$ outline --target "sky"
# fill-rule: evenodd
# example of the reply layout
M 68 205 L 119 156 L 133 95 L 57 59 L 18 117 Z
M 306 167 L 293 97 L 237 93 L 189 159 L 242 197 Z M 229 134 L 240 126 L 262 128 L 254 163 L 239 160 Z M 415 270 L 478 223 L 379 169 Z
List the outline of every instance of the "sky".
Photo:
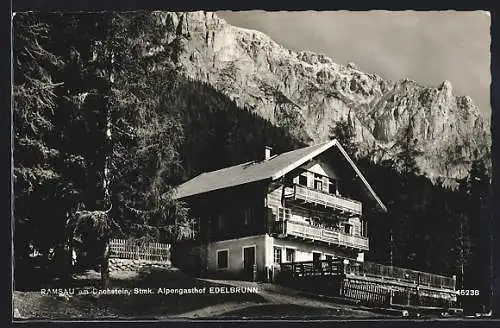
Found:
M 340 64 L 355 63 L 359 69 L 367 73 L 375 73 L 386 79 L 393 81 L 408 78 L 430 87 L 436 87 L 444 81 L 449 80 L 453 87 L 453 92 L 456 96 L 469 95 L 484 116 L 489 117 L 491 112 L 490 97 L 490 14 L 485 11 L 431 11 L 427 12 L 407 11 L 394 12 L 386 11 L 315 11 L 287 12 L 243 11 L 239 12 L 224 11 L 216 13 L 232 25 L 261 31 L 283 46 L 296 51 L 307 50 L 324 54 Z

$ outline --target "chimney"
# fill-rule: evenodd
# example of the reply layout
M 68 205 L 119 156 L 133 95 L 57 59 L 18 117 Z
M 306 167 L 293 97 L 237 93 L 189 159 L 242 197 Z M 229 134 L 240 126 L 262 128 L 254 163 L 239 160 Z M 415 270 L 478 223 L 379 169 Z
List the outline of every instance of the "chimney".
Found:
M 271 157 L 271 155 L 272 147 L 268 146 L 265 146 L 265 154 L 264 159 L 267 160 Z

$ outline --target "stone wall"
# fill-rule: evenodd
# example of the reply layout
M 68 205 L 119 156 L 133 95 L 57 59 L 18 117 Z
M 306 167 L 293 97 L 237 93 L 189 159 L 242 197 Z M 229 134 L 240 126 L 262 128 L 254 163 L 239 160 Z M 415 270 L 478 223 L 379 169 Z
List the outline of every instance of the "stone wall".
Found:
M 158 261 L 136 260 L 128 259 L 110 258 L 110 264 L 109 268 L 110 272 L 117 271 L 138 271 L 142 269 L 149 268 L 167 268 L 171 267 L 171 261 L 164 261 L 160 262 Z

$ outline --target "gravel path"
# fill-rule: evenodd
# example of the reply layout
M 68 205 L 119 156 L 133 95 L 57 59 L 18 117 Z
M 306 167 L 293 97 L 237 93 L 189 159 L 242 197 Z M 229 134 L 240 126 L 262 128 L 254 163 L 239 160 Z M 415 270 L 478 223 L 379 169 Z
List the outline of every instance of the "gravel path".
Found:
M 239 309 L 264 305 L 287 305 L 297 307 L 323 309 L 321 313 L 335 317 L 342 317 L 347 316 L 352 317 L 367 318 L 386 317 L 351 305 L 334 303 L 329 301 L 323 301 L 304 296 L 298 291 L 274 284 L 266 283 L 260 283 L 245 281 L 222 280 L 206 279 L 199 279 L 208 282 L 237 287 L 255 287 L 259 290 L 258 295 L 265 299 L 267 303 L 262 304 L 244 304 L 240 303 Z M 203 311 L 199 317 L 205 317 L 207 314 L 211 316 L 220 316 L 226 313 L 236 310 L 231 308 L 226 309 L 222 306 L 211 307 L 208 311 Z

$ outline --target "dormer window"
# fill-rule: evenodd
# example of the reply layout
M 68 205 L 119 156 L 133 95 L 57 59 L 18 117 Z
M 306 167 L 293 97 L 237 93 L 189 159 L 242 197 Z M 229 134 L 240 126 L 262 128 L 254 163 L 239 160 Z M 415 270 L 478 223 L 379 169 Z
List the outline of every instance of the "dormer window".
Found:
M 329 182 L 329 193 L 332 194 L 339 195 L 338 188 L 338 181 L 333 179 L 330 179 Z
M 317 190 L 323 190 L 323 185 L 322 176 L 315 174 L 314 177 L 314 188 Z
M 299 175 L 299 182 L 298 180 L 299 185 L 306 186 L 307 186 L 307 178 L 306 173 L 303 173 Z
M 315 180 L 314 187 L 314 188 L 318 190 L 322 190 L 323 188 L 323 186 L 322 181 L 318 180 Z

